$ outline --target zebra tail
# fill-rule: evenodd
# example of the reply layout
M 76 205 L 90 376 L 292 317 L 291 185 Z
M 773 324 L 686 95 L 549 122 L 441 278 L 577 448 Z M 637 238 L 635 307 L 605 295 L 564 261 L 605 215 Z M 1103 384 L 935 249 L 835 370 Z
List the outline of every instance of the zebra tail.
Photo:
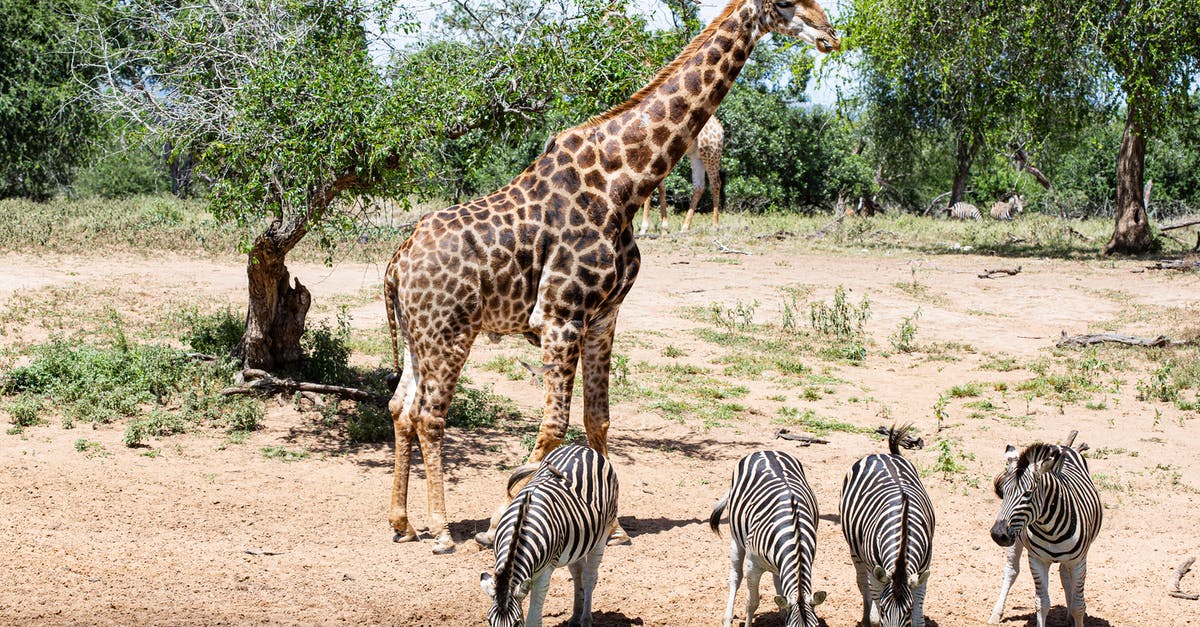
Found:
M 720 536 L 719 526 L 720 520 L 728 503 L 730 492 L 726 492 L 713 509 L 709 519 L 709 523 L 711 530 L 719 536 Z
M 888 444 L 890 453 L 896 455 L 900 455 L 900 448 L 901 444 L 912 430 L 913 426 L 911 423 L 900 427 L 894 425 L 889 429 Z
M 516 559 L 516 551 L 519 541 L 521 531 L 527 517 L 532 493 L 527 491 L 523 496 L 513 528 L 505 561 L 503 565 L 496 570 L 496 599 L 507 599 L 510 592 L 512 569 Z
M 909 542 L 908 522 L 909 500 L 907 495 L 901 485 L 901 505 L 900 518 L 901 524 L 899 544 L 895 570 L 892 580 L 892 592 L 897 600 L 902 599 L 902 587 L 907 590 L 908 582 L 906 574 L 907 570 L 907 554 Z

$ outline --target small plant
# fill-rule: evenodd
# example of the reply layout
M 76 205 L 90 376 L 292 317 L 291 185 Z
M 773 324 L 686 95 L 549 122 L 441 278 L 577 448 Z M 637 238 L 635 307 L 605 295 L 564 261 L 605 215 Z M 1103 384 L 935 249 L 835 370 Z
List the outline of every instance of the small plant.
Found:
M 802 426 L 807 430 L 815 435 L 820 436 L 832 431 L 851 433 L 865 433 L 871 431 L 856 426 L 850 423 L 820 417 L 811 409 L 801 412 L 797 409 L 788 407 L 781 407 L 778 412 L 779 417 L 771 422 L 788 426 Z
M 195 351 L 203 354 L 219 356 L 229 356 L 240 342 L 245 332 L 245 316 L 228 309 L 204 316 L 194 311 L 186 312 L 183 316 L 183 322 L 187 329 L 180 339 Z
M 36 425 L 42 422 L 39 416 L 44 409 L 40 398 L 32 394 L 22 394 L 3 407 L 9 413 L 11 423 L 17 427 L 22 428 Z
M 944 396 L 939 394 L 939 398 L 933 406 L 934 414 L 937 424 L 937 431 L 940 432 L 943 428 L 943 424 L 948 417 L 946 410 L 948 402 L 947 398 Z
M 1173 402 L 1178 399 L 1179 389 L 1172 375 L 1173 367 L 1169 362 L 1155 369 L 1151 374 L 1149 381 L 1138 380 L 1137 387 L 1139 400 L 1148 401 Z
M 614 384 L 619 385 L 628 385 L 630 373 L 629 359 L 628 355 L 613 352 L 611 364 L 611 377 Z
M 847 340 L 862 336 L 864 332 L 865 322 L 870 316 L 869 300 L 865 296 L 857 306 L 850 303 L 847 298 L 845 288 L 840 285 L 835 288 L 833 305 L 828 305 L 822 301 L 810 302 L 810 324 L 815 331 L 822 335 L 835 337 L 839 340 Z
M 344 384 L 349 382 L 351 373 L 348 365 L 350 350 L 348 345 L 350 333 L 350 317 L 346 306 L 342 304 L 336 317 L 336 328 L 331 328 L 327 322 L 323 322 L 315 328 L 310 328 L 305 331 L 301 339 L 301 345 L 305 354 L 305 358 L 301 365 L 302 374 L 309 380 L 334 384 Z
M 394 438 L 394 429 L 391 416 L 387 409 L 370 403 L 357 403 L 355 410 L 351 412 L 346 421 L 346 431 L 347 437 L 351 443 L 366 443 L 385 442 Z
M 74 441 L 74 447 L 75 451 L 82 453 L 89 458 L 109 456 L 109 454 L 103 445 L 99 442 L 89 440 L 81 438 Z
M 266 459 L 272 459 L 285 462 L 293 462 L 307 459 L 310 455 L 307 450 L 292 451 L 280 446 L 269 446 L 260 449 L 262 456 Z
M 446 419 L 446 425 L 450 427 L 469 429 L 496 426 L 499 420 L 509 420 L 519 418 L 520 413 L 515 403 L 508 398 L 483 389 L 468 387 L 469 380 L 462 376 L 458 382 Z
M 528 378 L 529 374 L 516 358 L 505 356 L 497 356 L 479 366 L 484 370 L 503 374 L 508 380 L 517 381 Z
M 962 384 L 953 386 L 948 392 L 948 395 L 952 398 L 978 397 L 982 395 L 981 386 L 977 383 L 971 382 L 973 383 Z
M 944 478 L 948 478 L 965 471 L 965 466 L 960 460 L 961 455 L 956 455 L 948 439 L 941 439 L 938 443 L 938 457 L 933 466 L 933 471 L 942 473 Z
M 916 350 L 916 345 L 915 340 L 917 332 L 917 327 L 916 322 L 920 315 L 920 307 L 912 315 L 903 319 L 895 333 L 892 334 L 889 339 L 893 348 L 898 352 L 910 353 Z
M 753 318 L 760 303 L 756 300 L 748 304 L 739 301 L 733 308 L 727 308 L 719 303 L 711 303 L 709 307 L 709 313 L 712 321 L 717 324 L 730 330 L 745 331 L 753 328 Z
M 668 345 L 662 349 L 662 355 L 669 358 L 678 358 L 687 354 L 684 351 L 678 348 L 673 345 Z

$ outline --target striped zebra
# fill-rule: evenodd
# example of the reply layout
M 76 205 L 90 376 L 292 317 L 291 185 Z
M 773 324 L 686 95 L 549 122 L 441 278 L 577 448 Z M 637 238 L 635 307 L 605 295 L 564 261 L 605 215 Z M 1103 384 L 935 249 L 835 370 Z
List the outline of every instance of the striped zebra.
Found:
M 1029 567 L 1034 579 L 1037 596 L 1035 600 L 1038 627 L 1045 627 L 1050 605 L 1048 586 L 1049 569 L 1052 563 L 1059 563 L 1061 579 L 1075 627 L 1083 627 L 1085 612 L 1084 588 L 1088 548 L 1101 529 L 1102 507 L 1099 494 L 1092 481 L 1084 458 L 1073 448 L 1038 443 L 1030 446 L 1019 454 L 1011 444 L 1006 450 L 1006 470 L 995 478 L 995 492 L 1002 500 L 1001 510 L 990 534 L 996 543 L 1009 549 L 999 597 L 989 622 L 999 624 L 1009 590 L 1019 571 L 1019 563 L 1022 547 L 1028 550 Z
M 949 218 L 960 220 L 981 220 L 981 215 L 979 210 L 975 205 L 965 202 L 960 201 L 946 208 L 945 211 Z
M 825 591 L 812 593 L 812 566 L 816 550 L 817 503 L 805 477 L 801 463 L 789 454 L 776 451 L 759 451 L 742 458 L 735 468 L 730 489 L 716 505 L 709 519 L 711 529 L 718 534 L 722 513 L 728 507 L 731 544 L 730 594 L 723 625 L 728 627 L 732 624 L 736 594 L 743 577 L 743 566 L 748 589 L 744 627 L 750 627 L 759 601 L 759 584 L 762 574 L 769 571 L 773 574 L 777 595 L 774 600 L 784 614 L 786 627 L 817 627 L 818 621 L 813 608 L 825 599 Z
M 532 474 L 530 480 L 501 515 L 495 543 L 495 577 L 486 572 L 481 574 L 481 587 L 494 600 L 487 617 L 490 627 L 540 627 L 543 604 L 553 570 L 566 564 L 574 582 L 574 603 L 569 625 L 591 626 L 591 603 L 599 566 L 609 534 L 616 524 L 618 485 L 613 468 L 604 457 L 589 447 L 571 445 L 555 448 L 536 466 L 518 469 L 509 480 L 510 486 Z M 521 603 L 527 595 L 529 599 L 528 619 L 523 616 Z
M 843 534 L 849 546 L 863 600 L 863 625 L 894 627 L 923 627 L 923 603 L 930 571 L 935 515 L 930 499 L 913 464 L 901 456 L 899 446 L 911 430 L 909 426 L 889 429 L 888 438 L 889 454 L 871 454 L 854 463 L 844 479 L 839 510 Z

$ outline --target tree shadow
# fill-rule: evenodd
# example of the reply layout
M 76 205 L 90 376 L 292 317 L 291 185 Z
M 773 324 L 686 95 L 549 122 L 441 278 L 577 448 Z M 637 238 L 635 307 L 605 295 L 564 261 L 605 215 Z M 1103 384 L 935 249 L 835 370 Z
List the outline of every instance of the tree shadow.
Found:
M 1069 611 L 1066 606 L 1052 606 L 1048 614 L 1046 623 L 1047 627 L 1061 626 L 1067 627 L 1073 624 Z M 1000 625 L 1018 624 L 1024 627 L 1035 627 L 1037 623 L 1037 615 L 1035 611 L 1026 614 L 1009 616 L 1005 616 L 1001 621 Z M 1085 615 L 1084 623 L 1085 627 L 1112 627 L 1111 623 L 1104 619 L 1090 615 Z

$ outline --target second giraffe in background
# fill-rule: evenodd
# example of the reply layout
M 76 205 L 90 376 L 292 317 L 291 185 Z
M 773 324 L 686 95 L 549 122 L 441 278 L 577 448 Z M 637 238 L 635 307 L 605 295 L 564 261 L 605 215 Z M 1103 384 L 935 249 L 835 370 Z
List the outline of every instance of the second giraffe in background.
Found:
M 720 169 L 725 133 L 723 126 L 715 115 L 710 118 L 686 153 L 691 165 L 693 193 L 690 204 L 689 210 L 681 227 L 681 232 L 689 229 L 693 215 L 704 193 L 706 175 L 713 200 L 713 227 L 718 224 L 722 184 Z M 661 228 L 664 233 L 669 229 L 665 192 L 665 184 L 661 183 L 658 188 Z M 644 234 L 648 232 L 650 206 L 653 194 L 644 201 L 640 233 Z

